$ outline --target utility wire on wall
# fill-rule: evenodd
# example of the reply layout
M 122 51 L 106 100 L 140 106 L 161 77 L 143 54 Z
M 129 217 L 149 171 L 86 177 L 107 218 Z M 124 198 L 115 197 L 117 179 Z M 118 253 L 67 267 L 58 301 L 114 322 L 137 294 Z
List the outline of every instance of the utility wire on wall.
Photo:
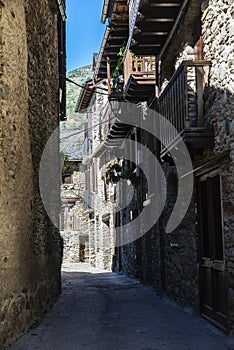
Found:
M 106 123 L 109 123 L 109 121 L 114 119 L 116 118 L 115 116 L 107 120 L 94 125 L 91 127 L 82 129 L 77 132 L 70 135 L 64 137 L 59 140 L 61 141 L 63 140 L 79 134 L 89 130 L 93 129 L 93 128 Z
M 83 89 L 87 88 L 85 87 L 87 86 L 81 85 L 79 84 L 69 78 L 65 77 L 67 76 L 62 75 L 62 77 L 66 79 L 66 81 L 67 81 Z M 108 96 L 108 93 L 98 92 L 100 91 L 94 91 L 94 93 L 103 95 Z M 97 86 L 93 86 L 92 88 L 99 89 L 105 91 L 106 91 L 108 90 Z
M 105 121 L 101 122 L 100 122 L 90 127 L 85 128 L 80 130 L 79 131 L 72 134 L 64 137 L 59 140 L 62 141 L 69 138 L 80 134 L 85 132 L 89 130 L 91 130 L 96 127 L 102 125 L 106 123 L 108 123 L 112 120 L 116 118 L 115 116 L 112 117 Z M 77 83 L 71 79 L 66 77 L 67 76 L 61 75 L 64 78 L 69 82 L 83 89 L 84 89 L 87 87 Z M 96 91 L 93 92 L 96 93 L 103 95 L 108 96 L 110 95 L 108 93 L 104 93 Z M 99 89 L 106 91 L 108 91 L 109 90 L 100 87 L 94 86 L 94 88 Z M 101 111 L 98 113 L 100 113 L 106 108 L 106 104 Z
M 64 136 L 64 137 L 59 140 L 61 141 L 67 139 L 71 137 L 85 132 L 86 131 L 91 130 L 96 127 L 100 125 L 102 125 L 106 123 L 110 123 L 108 122 L 116 118 L 114 115 L 113 117 L 109 118 L 108 119 L 108 120 L 103 121 L 93 125 L 90 127 L 85 128 L 80 130 L 79 131 L 67 136 Z M 103 106 L 103 107 L 99 112 L 100 115 L 102 113 L 104 109 L 108 108 L 108 103 Z

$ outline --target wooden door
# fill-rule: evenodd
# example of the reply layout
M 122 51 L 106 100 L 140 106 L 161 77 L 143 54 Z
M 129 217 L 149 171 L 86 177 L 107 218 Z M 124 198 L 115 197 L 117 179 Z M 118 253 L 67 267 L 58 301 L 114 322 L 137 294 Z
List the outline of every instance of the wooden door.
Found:
M 200 302 L 200 308 L 201 314 L 210 320 L 211 322 L 224 329 L 227 329 L 227 310 L 226 297 L 225 274 L 225 266 L 223 244 L 223 223 L 222 216 L 221 195 L 220 174 L 216 170 L 215 172 L 207 174 L 200 178 L 198 184 L 198 207 L 199 229 L 199 256 Z

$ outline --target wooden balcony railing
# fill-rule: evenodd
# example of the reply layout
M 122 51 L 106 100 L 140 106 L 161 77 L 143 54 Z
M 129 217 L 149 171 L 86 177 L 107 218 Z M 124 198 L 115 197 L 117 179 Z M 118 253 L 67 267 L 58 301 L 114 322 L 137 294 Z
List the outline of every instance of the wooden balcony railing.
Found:
M 161 129 L 162 153 L 174 143 L 178 137 L 178 133 L 181 134 L 187 129 L 191 131 L 199 128 L 201 129 L 205 127 L 203 118 L 204 112 L 204 108 L 203 93 L 205 84 L 204 77 L 208 75 L 205 71 L 208 69 L 208 73 L 211 65 L 210 61 L 201 60 L 199 61 L 184 61 L 179 67 L 172 77 L 167 85 L 158 98 L 158 111 L 163 116 L 173 125 L 176 130 L 173 131 L 171 128 L 166 128 L 165 125 L 161 125 Z
M 133 58 L 131 51 L 127 50 L 125 57 L 124 64 L 124 85 L 126 86 L 127 83 L 130 76 L 131 75 L 139 76 L 147 78 L 148 77 L 154 77 L 155 75 L 155 58 L 152 56 L 146 56 L 148 57 L 141 56 L 137 56 Z

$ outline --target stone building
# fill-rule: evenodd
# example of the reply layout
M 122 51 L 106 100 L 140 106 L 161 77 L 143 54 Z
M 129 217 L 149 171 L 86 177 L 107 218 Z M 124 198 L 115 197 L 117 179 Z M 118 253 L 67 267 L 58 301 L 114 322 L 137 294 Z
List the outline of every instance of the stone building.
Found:
M 1 224 L 0 233 L 0 335 L 0 348 L 4 349 L 30 327 L 38 322 L 58 297 L 60 292 L 60 270 L 62 251 L 62 246 L 59 231 L 54 227 L 45 211 L 40 195 L 39 184 L 39 172 L 41 156 L 47 141 L 59 124 L 59 117 L 65 118 L 64 102 L 65 80 L 63 79 L 65 64 L 65 7 L 63 1 L 47 0 L 38 1 L 30 0 L 2 0 L 0 4 L 0 135 L 0 217 Z M 58 142 L 54 149 L 57 155 Z
M 84 165 L 82 165 L 82 159 L 69 159 L 65 160 L 63 172 L 63 183 L 61 187 L 61 201 L 62 203 L 60 215 L 60 225 L 61 235 L 63 239 L 63 262 L 75 263 L 82 262 L 88 262 L 89 258 L 89 238 L 88 231 L 89 227 L 88 225 L 89 217 L 83 205 L 83 200 L 85 188 L 85 172 Z
M 101 166 L 109 161 L 109 168 L 117 163 L 121 167 L 116 172 L 114 201 L 124 199 L 127 206 L 113 215 L 115 242 L 119 243 L 125 234 L 132 236 L 133 230 L 126 232 L 124 227 L 133 222 L 148 205 L 149 218 L 153 216 L 160 201 L 161 191 L 149 190 L 146 177 L 138 168 L 143 164 L 145 170 L 149 169 L 155 185 L 166 189 L 165 206 L 157 223 L 151 227 L 145 235 L 125 244 L 116 244 L 113 267 L 154 286 L 158 293 L 166 295 L 183 306 L 197 310 L 208 320 L 229 334 L 233 334 L 234 328 L 233 253 L 234 198 L 233 185 L 234 140 L 233 117 L 233 9 L 233 2 L 226 0 L 160 2 L 153 0 L 112 1 L 104 0 L 102 23 L 109 19 L 99 54 L 93 80 L 108 79 L 109 108 L 104 136 L 96 150 L 92 150 L 89 159 Z M 135 103 L 136 125 L 126 125 L 119 115 L 127 112 L 122 101 Z M 129 204 L 119 179 L 128 173 L 128 178 L 134 185 L 132 200 Z M 130 152 L 133 159 L 129 162 L 120 156 L 116 159 L 110 158 L 116 148 L 124 150 L 129 140 L 133 141 Z M 185 186 L 189 178 L 194 184 L 189 207 L 185 210 L 186 197 L 181 194 L 181 183 Z M 87 108 L 96 87 L 92 85 L 83 91 L 83 107 Z M 166 227 L 178 218 L 172 215 L 175 208 L 182 222 L 170 231 Z M 181 137 L 185 144 L 184 159 L 178 164 Z M 138 143 L 142 144 L 151 152 L 151 156 L 142 155 Z M 180 169 L 191 161 L 191 171 L 180 173 Z M 163 177 L 153 163 L 155 157 L 163 170 Z M 150 120 L 151 130 L 142 130 L 145 120 Z M 166 128 L 166 120 L 176 129 Z M 98 196 L 99 185 L 93 195 Z M 118 143 L 119 138 L 127 140 Z M 159 121 L 164 117 L 164 125 Z M 98 206 L 94 203 L 94 213 Z M 103 173 L 108 170 L 108 163 Z M 105 201 L 111 202 L 106 196 Z
M 105 131 L 104 120 L 109 114 L 109 106 L 107 98 L 107 84 L 105 80 L 98 83 L 95 94 L 92 85 L 92 81 L 87 82 L 85 88 L 81 93 L 76 108 L 77 112 L 86 110 L 87 116 L 86 130 L 84 134 L 83 151 L 83 163 L 86 168 L 85 175 L 84 209 L 88 216 L 87 229 L 89 236 L 89 261 L 91 265 L 109 270 L 111 270 L 114 253 L 113 247 L 114 231 L 113 212 L 109 205 L 109 201 L 115 188 L 110 184 L 106 184 L 103 177 L 103 171 L 99 171 L 103 165 L 97 155 L 103 153 L 102 142 L 105 136 Z

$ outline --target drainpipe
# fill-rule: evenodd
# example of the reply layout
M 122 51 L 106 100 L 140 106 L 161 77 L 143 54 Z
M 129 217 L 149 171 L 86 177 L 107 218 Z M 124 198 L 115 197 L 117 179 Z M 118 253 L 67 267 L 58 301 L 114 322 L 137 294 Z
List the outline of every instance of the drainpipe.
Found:
M 111 58 L 107 57 L 107 72 L 108 88 L 108 93 L 109 97 L 111 93 L 111 70 L 110 63 L 110 59 Z
M 60 13 L 63 20 L 64 21 L 65 21 L 67 17 L 66 14 L 66 10 L 64 0 L 57 0 L 57 4 L 59 8 Z
M 103 7 L 101 22 L 103 24 L 105 23 L 108 12 L 109 4 L 110 0 L 105 0 Z
M 160 92 L 160 85 L 161 87 L 160 80 L 160 63 L 155 56 L 156 63 L 155 61 L 155 78 L 156 84 L 155 91 L 155 95 L 158 99 Z

